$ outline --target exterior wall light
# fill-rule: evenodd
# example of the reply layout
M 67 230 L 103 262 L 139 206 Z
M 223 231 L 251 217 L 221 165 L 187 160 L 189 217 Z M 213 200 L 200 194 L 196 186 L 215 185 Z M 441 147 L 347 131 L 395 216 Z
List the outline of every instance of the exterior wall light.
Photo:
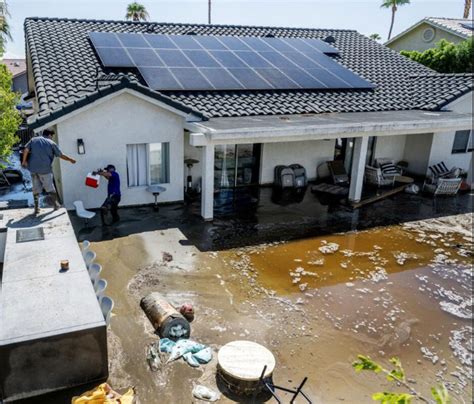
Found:
M 77 139 L 77 151 L 79 155 L 85 154 L 85 147 L 83 139 Z

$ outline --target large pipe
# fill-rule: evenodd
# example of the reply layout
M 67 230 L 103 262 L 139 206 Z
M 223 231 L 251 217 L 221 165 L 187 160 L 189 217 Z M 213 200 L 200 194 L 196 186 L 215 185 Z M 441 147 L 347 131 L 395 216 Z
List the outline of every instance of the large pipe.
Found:
M 189 322 L 160 294 L 156 292 L 153 292 L 141 299 L 140 305 L 155 329 L 157 331 L 161 338 L 169 338 L 175 340 L 182 338 L 190 338 L 191 328 Z

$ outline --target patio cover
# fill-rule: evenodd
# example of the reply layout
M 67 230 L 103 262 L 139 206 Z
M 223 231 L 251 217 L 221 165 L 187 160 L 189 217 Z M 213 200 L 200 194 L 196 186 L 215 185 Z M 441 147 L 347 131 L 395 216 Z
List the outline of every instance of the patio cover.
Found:
M 377 136 L 398 135 L 428 133 L 468 129 L 472 128 L 473 115 L 444 111 L 431 112 L 418 110 L 409 110 L 405 111 L 367 112 L 290 115 L 256 116 L 243 117 L 213 118 L 207 121 L 189 123 L 185 126 L 191 133 L 190 143 L 194 146 L 204 146 L 208 144 L 281 142 L 324 139 L 343 137 Z

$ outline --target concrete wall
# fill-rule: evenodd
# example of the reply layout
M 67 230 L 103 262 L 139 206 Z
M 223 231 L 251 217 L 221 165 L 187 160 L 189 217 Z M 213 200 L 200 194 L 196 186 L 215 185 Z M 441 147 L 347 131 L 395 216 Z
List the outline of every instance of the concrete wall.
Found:
M 163 184 L 168 190 L 159 196 L 159 202 L 183 200 L 183 157 L 183 118 L 149 102 L 128 93 L 122 93 L 77 114 L 72 115 L 69 119 L 57 124 L 58 142 L 62 152 L 76 159 L 78 164 L 73 165 L 64 161 L 59 162 L 62 178 L 61 185 L 65 206 L 69 209 L 73 209 L 72 202 L 78 199 L 83 201 L 86 208 L 94 208 L 101 205 L 106 196 L 106 180 L 102 180 L 99 189 L 93 189 L 83 185 L 88 172 L 110 163 L 115 165 L 121 177 L 122 195 L 121 206 L 152 203 L 154 199 L 152 195 L 146 191 L 146 186 L 128 188 L 127 183 L 126 158 L 126 145 L 134 143 L 170 142 L 170 184 Z M 84 140 L 86 153 L 82 155 L 77 154 L 77 141 L 80 137 Z
M 388 47 L 397 51 L 406 50 L 412 50 L 423 51 L 435 47 L 436 43 L 443 39 L 456 44 L 464 40 L 460 37 L 452 34 L 442 29 L 433 27 L 432 25 L 423 22 L 422 24 L 393 42 L 387 45 Z M 428 28 L 432 28 L 435 33 L 434 38 L 428 42 L 423 39 L 423 32 Z
M 400 135 L 398 136 L 381 136 L 377 137 L 374 155 L 374 159 L 381 158 L 389 158 L 393 159 L 396 163 L 404 159 L 405 146 L 406 140 L 407 135 Z
M 301 164 L 306 168 L 308 179 L 312 179 L 316 178 L 316 171 L 318 166 L 322 163 L 329 160 L 333 160 L 335 147 L 335 139 L 330 140 L 325 140 L 279 143 L 267 143 L 262 145 L 262 153 L 261 168 L 260 183 L 265 184 L 272 183 L 274 179 L 274 167 L 277 165 L 289 165 L 295 163 Z

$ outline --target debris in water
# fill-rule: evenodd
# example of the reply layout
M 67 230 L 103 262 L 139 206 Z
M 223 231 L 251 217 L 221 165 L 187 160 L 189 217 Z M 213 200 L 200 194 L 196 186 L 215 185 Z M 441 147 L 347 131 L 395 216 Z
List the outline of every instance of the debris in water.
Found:
M 147 361 L 151 370 L 151 371 L 155 372 L 160 369 L 161 361 L 159 354 L 159 341 L 158 341 L 149 345 L 147 351 Z
M 170 253 L 166 252 L 163 252 L 162 259 L 164 263 L 167 263 L 173 261 L 173 257 Z
M 460 329 L 451 331 L 451 335 L 449 339 L 449 345 L 453 352 L 454 356 L 458 358 L 462 364 L 468 367 L 473 367 L 473 356 L 474 350 L 473 346 L 474 332 L 473 328 L 470 326 L 465 326 Z
M 201 385 L 196 385 L 193 389 L 192 393 L 195 398 L 206 401 L 213 402 L 214 402 L 220 399 L 220 394 L 211 389 Z
M 420 349 L 423 354 L 423 358 L 424 357 L 429 360 L 434 364 L 435 364 L 439 361 L 439 357 L 435 353 L 431 351 L 426 347 L 421 347 Z
M 321 243 L 323 245 L 318 248 L 321 253 L 326 254 L 332 254 L 338 251 L 339 249 L 339 244 L 331 242 L 328 243 L 326 240 L 321 241 Z

